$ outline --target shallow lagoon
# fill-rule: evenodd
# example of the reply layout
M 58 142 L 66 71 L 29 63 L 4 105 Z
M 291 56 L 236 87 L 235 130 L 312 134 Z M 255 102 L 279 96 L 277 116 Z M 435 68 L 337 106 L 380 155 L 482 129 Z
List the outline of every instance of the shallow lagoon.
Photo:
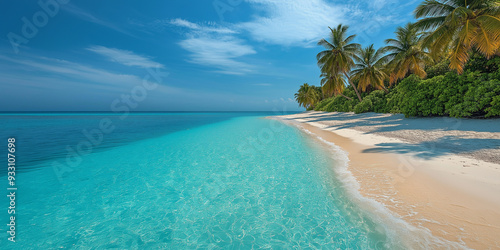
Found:
M 263 115 L 233 114 L 211 121 L 208 114 L 177 114 L 176 130 L 165 128 L 169 123 L 155 123 L 145 129 L 127 127 L 127 130 L 135 131 L 134 140 L 122 140 L 112 133 L 90 154 L 82 155 L 79 163 L 61 175 L 51 167 L 54 162 L 64 163 L 65 157 L 46 159 L 32 164 L 32 168 L 18 174 L 17 242 L 13 246 L 4 236 L 1 240 L 3 246 L 49 248 L 47 247 L 164 248 L 176 249 L 185 248 L 309 248 L 373 249 L 386 246 L 387 238 L 377 228 L 346 196 L 332 169 L 335 164 L 330 156 L 331 152 L 320 146 L 298 129 L 273 120 L 263 119 Z M 144 127 L 144 120 L 137 116 L 129 116 L 129 123 Z M 54 126 L 58 126 L 57 122 L 72 123 L 65 119 L 47 117 Z M 191 126 L 199 115 L 199 126 Z M 86 118 L 99 121 L 98 115 Z M 186 127 L 179 126 L 186 117 Z M 80 140 L 69 140 L 67 144 L 76 143 Z M 108 141 L 120 142 L 112 145 Z M 2 216 L 3 223 L 7 216 Z

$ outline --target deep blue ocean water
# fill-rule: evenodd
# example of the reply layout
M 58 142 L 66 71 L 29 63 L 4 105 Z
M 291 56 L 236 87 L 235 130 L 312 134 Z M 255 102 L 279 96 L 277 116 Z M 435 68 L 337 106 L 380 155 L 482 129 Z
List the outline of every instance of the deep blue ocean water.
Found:
M 0 215 L 1 231 L 0 244 L 2 249 L 97 248 L 146 248 L 186 249 L 199 248 L 245 249 L 258 248 L 287 249 L 294 248 L 355 249 L 375 249 L 386 245 L 387 237 L 350 200 L 336 178 L 332 168 L 335 164 L 326 149 L 298 129 L 264 117 L 275 113 L 184 113 L 132 114 L 122 120 L 117 114 L 44 114 L 0 115 L 0 145 L 7 152 L 7 138 L 15 136 L 17 152 L 16 243 L 7 242 L 8 202 L 4 195 Z M 1 169 L 2 187 L 6 190 L 6 164 Z

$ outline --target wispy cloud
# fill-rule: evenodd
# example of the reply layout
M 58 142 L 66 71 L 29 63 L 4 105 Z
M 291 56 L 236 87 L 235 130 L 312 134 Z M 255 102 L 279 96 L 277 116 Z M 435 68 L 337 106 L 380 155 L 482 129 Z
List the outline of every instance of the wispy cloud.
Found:
M 98 88 L 107 87 L 113 87 L 121 88 L 127 85 L 141 83 L 141 78 L 134 75 L 115 73 L 105 70 L 82 64 L 69 61 L 52 58 L 40 57 L 33 57 L 29 59 L 15 59 L 3 56 L 0 56 L 0 62 L 7 63 L 11 65 L 19 65 L 22 71 L 28 71 L 35 75 L 40 74 L 57 79 L 65 78 L 73 80 L 69 81 L 78 84 L 93 85 Z M 23 75 L 18 73 L 18 76 Z
M 109 110 L 111 102 L 123 94 L 129 93 L 135 87 L 143 85 L 146 80 L 142 74 L 123 73 L 78 62 L 25 54 L 21 57 L 9 57 L 0 55 L 0 77 L 0 84 L 6 91 L 0 92 L 0 110 L 72 110 L 76 109 L 81 110 Z M 154 105 L 150 103 L 163 103 L 154 107 L 161 109 L 170 104 L 172 99 L 185 96 L 188 91 L 181 88 L 159 84 L 157 88 L 149 93 L 146 101 L 140 105 Z M 26 102 L 13 106 L 8 103 L 20 96 L 28 98 Z
M 334 5 L 323 0 L 298 0 L 294 1 L 274 0 L 270 1 L 264 0 L 247 0 L 250 4 L 256 8 L 264 9 L 266 13 L 256 16 L 252 21 L 236 24 L 237 27 L 250 33 L 253 39 L 262 42 L 286 46 L 309 46 L 314 45 L 325 34 L 325 30 L 328 26 L 332 26 L 345 21 L 342 12 L 342 7 Z
M 103 46 L 92 46 L 86 49 L 93 52 L 94 52 L 103 56 L 107 58 L 108 60 L 128 66 L 135 66 L 143 68 L 153 68 L 157 67 L 164 68 L 164 65 L 154 61 L 150 58 L 145 56 L 139 55 L 131 51 L 105 47 Z
M 85 21 L 93 23 L 102 26 L 106 27 L 113 30 L 129 36 L 136 37 L 128 31 L 118 26 L 112 22 L 106 21 L 95 16 L 89 12 L 76 6 L 73 4 L 68 4 L 63 6 L 63 10 L 64 10 L 77 17 Z
M 254 40 L 265 43 L 286 46 L 291 46 L 308 47 L 315 46 L 317 41 L 324 37 L 328 34 L 328 26 L 333 27 L 341 23 L 352 27 L 351 32 L 360 34 L 365 33 L 365 40 L 370 38 L 367 34 L 380 32 L 385 26 L 409 21 L 412 17 L 402 10 L 413 4 L 418 0 L 411 0 L 404 2 L 400 2 L 397 0 L 362 0 L 354 3 L 350 2 L 334 2 L 323 0 L 297 0 L 293 1 L 281 0 L 246 0 L 255 10 L 264 10 L 261 14 L 257 15 L 251 20 L 246 22 L 234 24 L 237 29 L 248 32 Z
M 242 44 L 242 41 L 233 37 L 226 36 L 224 37 L 217 37 L 201 36 L 197 37 L 189 38 L 180 42 L 180 46 L 190 52 L 191 52 L 190 61 L 202 65 L 207 65 L 218 68 L 218 72 L 226 74 L 242 74 L 251 72 L 253 67 L 248 64 L 237 60 L 237 58 L 248 55 L 257 53 L 250 46 Z
M 315 47 L 317 42 L 328 35 L 328 27 L 334 27 L 340 23 L 351 26 L 350 34 L 358 34 L 358 42 L 364 43 L 373 42 L 373 37 L 379 36 L 381 31 L 388 26 L 409 21 L 410 15 L 399 13 L 410 5 L 414 4 L 416 0 L 410 0 L 401 4 L 398 0 L 361 0 L 355 3 L 324 0 L 245 0 L 256 12 L 249 21 L 216 25 L 212 23 L 199 24 L 180 18 L 162 21 L 162 26 L 174 26 L 188 31 L 184 33 L 187 38 L 179 42 L 181 47 L 191 52 L 190 62 L 222 69 L 218 72 L 244 74 L 252 71 L 248 70 L 251 66 L 243 60 L 244 56 L 257 53 L 251 43 L 256 41 L 261 43 L 289 47 Z
M 176 19 L 168 20 L 167 23 L 168 23 L 175 26 L 187 28 L 191 30 L 192 31 L 198 31 L 206 33 L 215 32 L 213 33 L 228 34 L 235 34 L 238 32 L 229 28 L 222 27 L 218 27 L 213 25 L 201 25 L 194 23 L 188 21 L 183 19 L 178 18 Z M 161 22 L 166 22 L 164 21 L 158 21 Z
M 188 29 L 185 34 L 187 38 L 179 42 L 180 46 L 191 53 L 189 61 L 198 64 L 217 68 L 216 72 L 225 74 L 242 75 L 253 71 L 253 66 L 242 61 L 241 58 L 245 56 L 257 53 L 252 47 L 248 45 L 241 39 L 234 36 L 237 32 L 227 28 L 201 26 L 197 24 L 181 19 L 169 20 L 169 24 Z
M 258 52 L 240 35 L 244 33 L 249 34 L 252 39 L 260 42 L 288 46 L 310 46 L 316 43 L 324 34 L 328 26 L 342 21 L 335 7 L 321 0 L 309 0 L 287 1 L 274 0 L 270 1 L 258 0 L 247 0 L 251 5 L 257 8 L 266 9 L 265 13 L 248 22 L 232 24 L 216 25 L 212 23 L 199 24 L 180 18 L 161 21 L 163 25 L 169 25 L 184 29 L 186 38 L 180 41 L 179 45 L 184 49 L 190 52 L 190 62 L 219 69 L 215 72 L 227 74 L 247 74 L 256 71 L 254 66 L 244 61 L 244 57 Z
M 382 9 L 386 7 L 387 6 L 391 6 L 393 7 L 398 4 L 398 0 L 369 0 L 368 3 L 369 8 L 377 11 Z
M 366 0 L 361 2 L 353 4 L 349 3 L 345 5 L 345 15 L 351 17 L 349 23 L 352 27 L 351 32 L 358 34 L 358 42 L 365 43 L 373 43 L 373 38 L 388 26 L 402 25 L 414 19 L 410 13 L 412 11 L 407 9 L 420 0 L 410 0 L 402 2 L 397 0 L 389 0 L 385 1 L 381 0 L 368 1 Z

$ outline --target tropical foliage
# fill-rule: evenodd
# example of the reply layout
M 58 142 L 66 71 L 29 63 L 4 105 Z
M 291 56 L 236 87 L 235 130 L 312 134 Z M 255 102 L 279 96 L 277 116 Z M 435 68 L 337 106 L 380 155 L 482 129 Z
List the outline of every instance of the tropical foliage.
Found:
M 354 59 L 361 45 L 352 42 L 356 36 L 356 35 L 347 36 L 348 26 L 344 26 L 340 24 L 334 29 L 330 28 L 330 41 L 322 39 L 317 43 L 327 49 L 317 54 L 318 66 L 320 67 L 323 77 L 325 75 L 334 79 L 345 77 L 347 81 L 355 90 L 359 100 L 361 101 L 361 97 L 359 93 L 356 89 L 349 74 L 351 69 L 354 65 Z
M 344 77 L 338 74 L 333 75 L 324 73 L 321 76 L 323 77 L 320 82 L 320 83 L 322 87 L 322 93 L 327 97 L 335 96 L 340 94 L 340 96 L 343 92 L 345 88 L 345 82 Z
M 304 107 L 307 109 L 313 109 L 316 103 L 317 103 L 321 100 L 322 96 L 321 89 L 317 87 L 304 83 L 300 88 L 298 92 L 295 95 L 295 99 L 299 104 L 299 105 Z
M 415 74 L 422 78 L 426 78 L 425 65 L 431 63 L 432 60 L 426 50 L 422 49 L 422 38 L 425 33 L 418 30 L 414 24 L 409 23 L 402 27 L 398 27 L 395 33 L 397 38 L 393 39 L 388 39 L 384 42 L 388 45 L 381 50 L 388 53 L 384 59 L 390 63 L 386 66 L 390 69 L 390 85 L 410 74 Z
M 348 26 L 340 24 L 335 29 L 329 28 L 329 37 L 317 43 L 326 49 L 316 55 L 321 78 L 320 87 L 303 84 L 295 97 L 300 105 L 310 109 L 325 111 L 353 112 L 381 112 L 402 113 L 409 116 L 500 117 L 500 0 L 425 0 L 415 9 L 416 23 L 409 23 L 396 29 L 395 38 L 385 40 L 386 46 L 376 50 L 373 44 L 364 48 L 354 42 L 355 34 L 348 35 Z
M 369 93 L 363 93 L 363 101 L 354 100 L 350 101 L 339 96 L 325 99 L 316 106 L 315 110 L 333 112 L 351 112 L 360 113 L 367 112 L 390 113 L 401 113 L 407 116 L 441 116 L 464 117 L 500 117 L 500 56 L 489 60 L 475 54 L 470 61 L 466 64 L 464 73 L 460 75 L 452 71 L 448 71 L 444 74 L 423 80 L 416 75 L 412 75 L 404 79 L 387 93 L 381 90 L 376 90 Z M 350 87 L 343 92 L 348 96 L 352 97 L 356 96 Z
M 456 70 L 460 75 L 463 71 L 464 65 L 468 60 L 471 50 L 476 50 L 488 58 L 499 52 L 500 38 L 500 4 L 498 0 L 426 0 L 416 8 L 415 13 L 416 18 L 423 18 L 416 23 L 417 27 L 422 30 L 430 30 L 429 34 L 424 37 L 423 41 L 423 45 L 428 48 L 434 56 L 448 52 L 450 61 L 450 68 Z
M 384 71 L 385 65 L 385 59 L 383 56 L 383 49 L 375 50 L 373 44 L 366 48 L 360 49 L 357 54 L 355 58 L 356 63 L 351 73 L 352 79 L 358 82 L 358 88 L 363 91 L 366 91 L 368 87 L 372 87 L 376 89 L 382 89 L 386 90 L 383 81 L 387 79 L 387 75 Z

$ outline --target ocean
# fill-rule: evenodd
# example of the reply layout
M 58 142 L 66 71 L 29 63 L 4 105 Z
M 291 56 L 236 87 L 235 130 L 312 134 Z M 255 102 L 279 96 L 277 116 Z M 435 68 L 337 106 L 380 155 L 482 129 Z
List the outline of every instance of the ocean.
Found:
M 264 248 L 280 249 L 301 248 L 346 249 L 381 249 L 393 246 L 389 236 L 354 202 L 334 170 L 337 165 L 333 152 L 296 127 L 265 118 L 277 113 L 249 112 L 233 113 L 216 112 L 212 113 L 136 113 L 125 116 L 102 113 L 8 114 L 0 115 L 2 150 L 7 153 L 8 138 L 16 138 L 16 198 L 15 243 L 8 241 L 9 201 L 5 194 L 1 199 L 2 209 L 0 216 L 1 231 L 0 244 L 2 249 L 92 248 L 217 249 L 241 249 Z M 0 172 L 5 193 L 7 195 L 7 158 Z

